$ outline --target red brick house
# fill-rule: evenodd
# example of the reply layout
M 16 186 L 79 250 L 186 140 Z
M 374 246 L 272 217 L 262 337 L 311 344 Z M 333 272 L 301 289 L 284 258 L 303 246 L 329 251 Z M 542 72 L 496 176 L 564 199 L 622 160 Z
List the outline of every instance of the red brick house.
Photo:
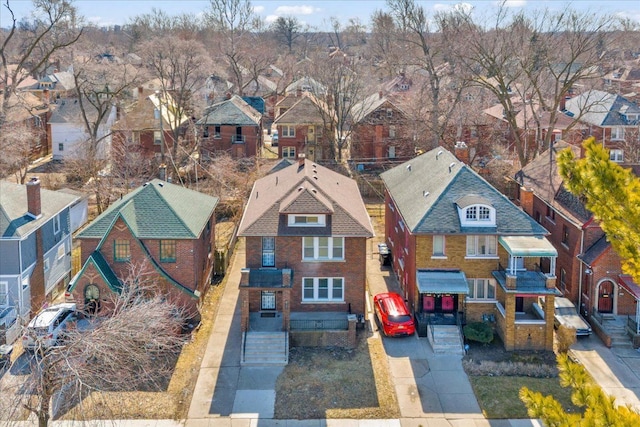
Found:
M 380 163 L 388 160 L 407 159 L 415 155 L 415 144 L 408 118 L 395 98 L 385 96 L 382 91 L 367 98 L 353 107 L 353 123 L 351 133 L 351 142 L 350 146 L 351 158 L 354 162 L 362 164 L 375 163 Z
M 213 272 L 213 262 L 215 219 L 214 211 L 219 199 L 180 186 L 156 179 L 141 186 L 114 203 L 76 236 L 81 245 L 82 268 L 71 281 L 69 289 L 79 308 L 90 313 L 107 312 L 113 293 L 119 293 L 132 265 L 139 266 L 144 264 L 148 277 L 167 298 L 186 308 L 191 316 L 196 317 L 200 300 L 208 289 Z
M 312 161 L 332 158 L 327 136 L 331 131 L 321 112 L 322 105 L 310 92 L 299 91 L 294 95 L 288 95 L 275 105 L 276 115 L 274 123 L 279 134 L 278 153 L 278 158 L 297 158 L 299 154 L 305 155 L 307 159 Z
M 553 300 L 559 293 L 555 287 L 555 262 L 557 252 L 544 236 L 549 233 L 469 167 L 444 148 L 439 147 L 380 174 L 385 186 L 385 241 L 391 254 L 391 264 L 411 310 L 415 313 L 421 336 L 428 336 L 435 349 L 440 339 L 436 330 L 471 322 L 489 322 L 501 338 L 506 350 L 551 350 L 553 346 Z M 544 319 L 538 318 L 533 305 L 540 298 L 546 298 Z M 461 340 L 457 349 L 461 352 Z
M 253 157 L 257 155 L 262 144 L 262 115 L 239 96 L 234 95 L 227 99 L 217 103 L 207 108 L 202 118 L 195 123 L 202 129 L 201 151 L 204 157 L 211 157 L 220 152 L 228 153 L 234 158 Z
M 375 234 L 355 181 L 301 157 L 297 162 L 277 168 L 268 175 L 255 182 L 238 230 L 238 236 L 246 238 L 246 259 L 240 283 L 240 302 L 242 309 L 242 332 L 258 331 L 267 317 L 276 319 L 276 330 L 288 332 L 307 327 L 309 320 L 321 324 L 344 323 L 345 329 L 351 313 L 354 321 L 348 328 L 355 335 L 355 318 L 366 313 L 366 241 Z

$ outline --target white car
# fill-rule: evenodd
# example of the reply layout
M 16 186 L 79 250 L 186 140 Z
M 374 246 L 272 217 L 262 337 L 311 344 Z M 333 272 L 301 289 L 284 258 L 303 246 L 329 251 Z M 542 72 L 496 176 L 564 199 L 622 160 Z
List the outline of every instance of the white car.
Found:
M 76 303 L 64 303 L 51 306 L 42 310 L 30 321 L 22 338 L 22 345 L 25 350 L 47 349 L 54 346 L 58 345 L 62 334 L 77 320 Z
M 561 297 L 555 297 L 554 302 L 555 311 L 554 322 L 555 328 L 561 325 L 566 327 L 576 329 L 576 336 L 587 336 L 591 334 L 592 330 L 586 320 L 579 315 L 573 303 L 569 299 Z

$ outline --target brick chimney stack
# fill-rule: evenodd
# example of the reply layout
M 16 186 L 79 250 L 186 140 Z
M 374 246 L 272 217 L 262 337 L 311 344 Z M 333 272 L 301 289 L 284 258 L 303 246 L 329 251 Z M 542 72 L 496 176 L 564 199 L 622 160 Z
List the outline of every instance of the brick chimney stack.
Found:
M 470 162 L 470 158 L 469 149 L 466 143 L 462 141 L 459 141 L 455 143 L 455 153 L 456 158 L 462 162 L 468 166 Z
M 303 168 L 305 164 L 305 158 L 306 158 L 305 154 L 302 153 L 298 155 L 298 164 L 299 168 Z
M 26 185 L 27 191 L 27 206 L 28 214 L 35 218 L 40 217 L 42 213 L 41 208 L 41 199 L 40 182 L 37 177 L 33 177 Z

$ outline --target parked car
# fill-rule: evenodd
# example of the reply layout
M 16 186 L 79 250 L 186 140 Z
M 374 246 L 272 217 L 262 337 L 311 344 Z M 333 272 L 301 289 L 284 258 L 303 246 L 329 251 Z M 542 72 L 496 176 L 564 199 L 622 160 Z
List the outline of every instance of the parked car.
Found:
M 40 312 L 30 321 L 22 338 L 23 349 L 32 351 L 38 348 L 45 349 L 58 345 L 65 332 L 77 320 L 76 303 L 62 303 L 45 308 Z
M 408 309 L 402 297 L 396 293 L 382 293 L 374 296 L 374 308 L 377 321 L 385 336 L 398 336 L 413 335 L 415 332 L 415 324 L 413 318 Z
M 592 333 L 592 329 L 583 317 L 579 315 L 573 303 L 569 299 L 562 297 L 556 297 L 554 300 L 554 325 L 556 329 L 561 325 L 566 327 L 576 329 L 576 336 L 587 336 Z M 544 318 L 544 299 L 540 298 L 539 304 L 533 304 L 533 307 L 539 317 Z

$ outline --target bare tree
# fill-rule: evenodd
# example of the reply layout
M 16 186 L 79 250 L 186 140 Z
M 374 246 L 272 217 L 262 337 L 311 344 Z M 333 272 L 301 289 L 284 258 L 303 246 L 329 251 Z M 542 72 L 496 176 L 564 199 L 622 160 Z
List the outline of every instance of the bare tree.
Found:
M 146 264 L 130 265 L 129 275 L 122 280 L 121 292 L 113 296 L 108 305 L 109 314 L 103 317 L 87 319 L 77 323 L 85 326 L 67 330 L 58 346 L 50 349 L 36 349 L 27 378 L 20 390 L 3 390 L 3 398 L 14 392 L 14 410 L 24 408 L 36 416 L 40 427 L 46 427 L 51 419 L 72 410 L 73 419 L 80 421 L 98 418 L 118 417 L 120 405 L 108 399 L 108 392 L 116 392 L 137 390 L 158 391 L 165 388 L 186 337 L 180 333 L 186 317 L 184 311 L 161 294 L 151 278 L 150 269 Z
M 2 87 L 2 96 L 0 104 L 0 125 L 5 121 L 6 111 L 9 106 L 9 100 L 15 92 L 17 87 L 29 76 L 39 76 L 45 69 L 52 57 L 77 41 L 82 32 L 76 10 L 71 0 L 33 0 L 34 10 L 34 18 L 32 22 L 25 21 L 18 23 L 9 0 L 4 0 L 0 8 L 3 14 L 8 14 L 11 23 L 8 31 L 0 31 L 0 87 Z
M 21 184 L 25 183 L 28 170 L 31 160 L 30 156 L 32 151 L 32 141 L 40 139 L 39 131 L 35 129 L 27 127 L 24 123 L 6 123 L 0 126 L 0 152 L 3 154 L 0 157 L 0 178 L 5 178 L 10 174 L 14 174 L 17 182 Z
M 401 61 L 402 47 L 399 43 L 396 24 L 393 17 L 388 12 L 377 10 L 372 16 L 371 42 L 369 46 L 374 63 L 382 72 L 382 77 L 390 78 L 396 76 L 405 61 Z
M 290 16 L 284 17 L 280 16 L 274 21 L 271 28 L 278 40 L 287 46 L 289 53 L 293 53 L 293 43 L 301 36 L 300 32 L 302 28 L 302 25 L 296 17 Z

